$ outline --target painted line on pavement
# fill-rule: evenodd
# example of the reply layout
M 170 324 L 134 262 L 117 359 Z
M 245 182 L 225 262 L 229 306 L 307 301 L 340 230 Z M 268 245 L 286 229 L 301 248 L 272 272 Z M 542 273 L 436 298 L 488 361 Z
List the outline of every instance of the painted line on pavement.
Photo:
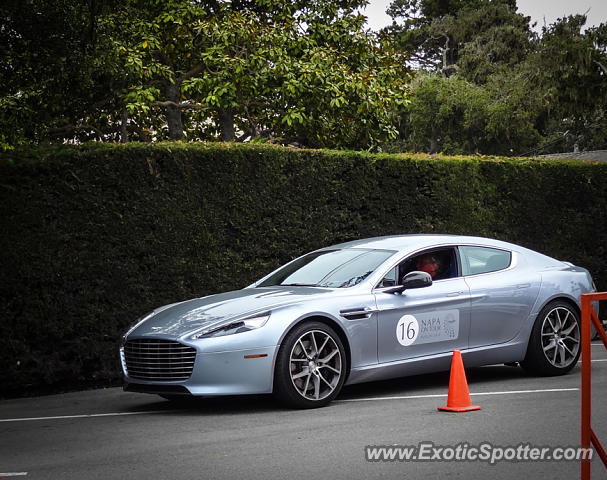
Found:
M 497 395 L 522 394 L 539 393 L 570 392 L 579 391 L 579 388 L 562 388 L 560 389 L 545 389 L 523 390 L 500 391 L 492 392 L 470 392 L 470 396 Z M 334 402 L 353 402 L 372 401 L 395 400 L 418 399 L 447 397 L 447 394 L 428 394 L 426 395 L 391 396 L 387 397 L 373 397 L 350 399 L 337 400 Z
M 27 421 L 48 420 L 73 419 L 86 418 L 109 417 L 117 416 L 140 415 L 149 414 L 166 413 L 176 410 L 158 410 L 154 411 L 148 411 L 126 412 L 119 412 L 95 414 L 69 415 L 58 416 L 36 417 L 16 418 L 0 419 L 0 422 L 14 422 Z

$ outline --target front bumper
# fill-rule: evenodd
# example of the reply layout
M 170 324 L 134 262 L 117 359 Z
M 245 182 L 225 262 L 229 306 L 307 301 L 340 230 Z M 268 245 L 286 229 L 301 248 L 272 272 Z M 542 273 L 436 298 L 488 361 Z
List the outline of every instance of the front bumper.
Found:
M 151 381 L 132 378 L 128 375 L 123 346 L 120 350 L 121 361 L 125 384 L 125 390 L 148 393 L 167 394 L 189 394 L 199 396 L 212 396 L 271 393 L 273 385 L 273 365 L 278 346 L 273 346 L 230 351 L 212 352 L 201 351 L 196 345 L 188 344 L 195 347 L 197 351 L 192 374 L 187 380 L 177 381 Z

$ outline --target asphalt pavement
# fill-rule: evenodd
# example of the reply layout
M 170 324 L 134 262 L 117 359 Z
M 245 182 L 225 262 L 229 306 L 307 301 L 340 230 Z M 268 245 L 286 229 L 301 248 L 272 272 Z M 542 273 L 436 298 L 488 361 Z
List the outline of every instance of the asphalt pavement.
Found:
M 0 401 L 0 478 L 47 479 L 362 479 L 418 479 L 441 478 L 484 479 L 536 478 L 565 479 L 579 478 L 579 463 L 575 461 L 500 461 L 493 465 L 479 461 L 370 462 L 366 460 L 365 447 L 371 445 L 418 446 L 420 442 L 432 442 L 436 447 L 475 446 L 487 443 L 505 447 L 528 444 L 532 447 L 561 447 L 578 446 L 580 441 L 580 365 L 564 377 L 539 378 L 526 376 L 519 367 L 491 366 L 466 370 L 472 401 L 483 408 L 479 411 L 455 414 L 438 412 L 436 408 L 446 402 L 448 372 L 346 387 L 336 401 L 322 409 L 298 411 L 285 409 L 268 396 L 256 396 L 204 399 L 175 404 L 152 395 L 127 393 L 118 388 Z M 593 429 L 607 447 L 607 353 L 600 345 L 593 341 Z M 607 472 L 596 455 L 592 467 L 594 479 L 607 479 Z

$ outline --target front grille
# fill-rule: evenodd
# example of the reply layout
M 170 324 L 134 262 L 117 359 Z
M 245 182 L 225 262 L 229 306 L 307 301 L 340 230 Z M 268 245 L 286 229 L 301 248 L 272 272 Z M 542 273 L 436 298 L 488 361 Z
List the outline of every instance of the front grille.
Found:
M 193 348 L 174 341 L 157 339 L 138 339 L 127 341 L 124 346 L 125 363 L 128 376 L 135 379 L 165 381 L 177 381 L 186 380 L 191 376 L 197 351 Z

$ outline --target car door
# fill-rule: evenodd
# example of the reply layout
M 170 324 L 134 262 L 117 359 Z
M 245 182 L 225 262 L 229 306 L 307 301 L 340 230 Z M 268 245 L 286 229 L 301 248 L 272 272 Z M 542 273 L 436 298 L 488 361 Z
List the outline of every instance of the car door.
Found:
M 436 280 L 428 287 L 406 290 L 401 294 L 387 293 L 378 288 L 375 293 L 378 312 L 378 355 L 380 363 L 391 362 L 467 348 L 470 318 L 470 302 L 468 285 L 460 275 L 455 248 L 443 249 L 438 253 L 452 256 L 453 260 L 452 272 L 445 278 Z M 401 277 L 408 272 L 404 271 L 398 274 L 390 273 L 386 277 Z M 411 259 L 407 259 L 400 265 L 406 265 Z
M 539 274 L 525 268 L 523 257 L 512 251 L 482 246 L 459 246 L 463 277 L 470 290 L 471 308 L 469 347 L 471 348 L 505 343 L 515 337 L 528 317 L 539 293 L 541 278 Z

